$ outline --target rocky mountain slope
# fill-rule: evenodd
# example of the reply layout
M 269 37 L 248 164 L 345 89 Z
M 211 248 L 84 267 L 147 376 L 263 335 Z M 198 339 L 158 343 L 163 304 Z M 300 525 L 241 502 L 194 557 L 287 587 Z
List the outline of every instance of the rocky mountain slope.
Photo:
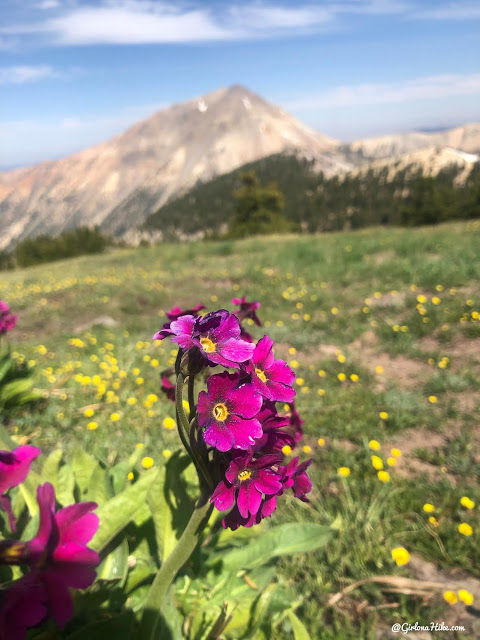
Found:
M 284 111 L 241 86 L 233 86 L 161 111 L 135 125 L 123 134 L 107 142 L 60 160 L 0 174 L 0 249 L 8 247 L 12 241 L 41 233 L 54 235 L 65 229 L 81 225 L 99 225 L 109 232 L 118 234 L 137 225 L 172 196 L 196 184 L 232 170 L 244 164 L 282 151 L 291 150 L 314 157 L 322 169 L 329 174 L 344 169 L 343 156 L 337 153 L 338 143 L 306 127 Z

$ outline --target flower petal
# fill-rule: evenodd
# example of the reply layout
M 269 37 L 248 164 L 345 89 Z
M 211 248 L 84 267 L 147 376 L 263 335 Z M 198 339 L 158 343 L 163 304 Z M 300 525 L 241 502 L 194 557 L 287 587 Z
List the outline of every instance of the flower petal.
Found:
M 234 440 L 234 448 L 246 450 L 255 443 L 255 439 L 262 436 L 262 427 L 258 420 L 254 419 L 249 419 L 245 420 L 230 413 L 225 423 L 226 426 L 230 431 Z
M 237 505 L 240 513 L 243 517 L 247 518 L 249 514 L 255 515 L 259 510 L 262 500 L 262 494 L 259 493 L 252 482 L 246 481 L 240 485 L 237 500 Z
M 210 501 L 214 503 L 217 510 L 222 511 L 229 510 L 233 505 L 235 501 L 235 489 L 233 486 L 229 487 L 222 481 L 217 486 Z
M 258 341 L 253 355 L 252 360 L 256 368 L 263 370 L 269 369 L 274 362 L 274 356 L 272 348 L 273 348 L 274 342 L 269 336 L 265 335 Z
M 261 409 L 263 399 L 261 395 L 257 393 L 254 387 L 250 384 L 244 384 L 230 393 L 229 398 L 229 402 L 232 412 L 244 418 L 253 418 Z
M 223 452 L 231 450 L 234 446 L 235 442 L 234 436 L 230 429 L 226 427 L 224 423 L 212 422 L 209 428 L 205 431 L 203 436 L 205 443 Z

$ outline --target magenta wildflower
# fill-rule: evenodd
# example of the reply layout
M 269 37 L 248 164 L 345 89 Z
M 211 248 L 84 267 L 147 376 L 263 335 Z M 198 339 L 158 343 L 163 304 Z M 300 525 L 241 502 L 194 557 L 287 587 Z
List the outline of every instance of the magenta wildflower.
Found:
M 260 523 L 263 519 L 272 515 L 276 508 L 276 495 L 270 495 L 263 498 L 258 512 L 254 515 L 250 515 L 245 518 L 241 515 L 236 504 L 222 520 L 222 525 L 224 528 L 228 528 L 234 531 L 241 526 L 249 528 Z
M 233 313 L 238 317 L 240 321 L 246 318 L 252 319 L 257 326 L 261 326 L 261 322 L 256 314 L 256 312 L 262 304 L 256 301 L 251 302 L 247 302 L 245 295 L 241 298 L 232 298 L 232 304 L 240 306 L 238 307 L 240 308 Z
M 275 403 L 271 401 L 265 400 L 262 409 L 256 416 L 262 426 L 263 434 L 260 438 L 256 440 L 253 450 L 257 452 L 268 453 L 280 452 L 285 445 L 294 446 L 294 441 L 293 436 L 286 432 L 281 430 L 281 428 L 289 425 L 289 417 L 278 415 L 276 410 Z
M 0 335 L 5 334 L 16 326 L 18 320 L 18 316 L 11 313 L 10 308 L 8 304 L 2 300 L 0 300 Z
M 191 309 L 183 310 L 178 306 L 172 308 L 170 311 L 166 312 L 166 316 L 171 322 L 178 319 L 180 316 L 189 315 L 196 317 L 200 311 L 206 308 L 203 304 L 199 303 L 199 304 L 192 308 Z
M 160 331 L 154 334 L 153 340 L 163 340 L 164 338 L 173 336 L 171 341 L 177 342 L 182 349 L 187 350 L 194 346 L 191 337 L 193 328 L 196 318 L 192 315 L 183 315 L 173 321 L 165 323 Z
M 247 449 L 255 443 L 255 438 L 262 436 L 262 427 L 256 416 L 262 406 L 262 398 L 250 383 L 238 386 L 239 380 L 238 374 L 225 373 L 210 376 L 207 381 L 207 391 L 201 391 L 198 397 L 198 419 L 200 427 L 205 428 L 204 439 L 206 443 L 223 452 L 233 449 Z
M 45 618 L 47 611 L 45 604 L 46 594 L 44 585 L 37 581 L 35 574 L 29 573 L 13 583 L 8 589 L 0 591 L 0 640 L 24 640 L 28 628 L 36 626 Z
M 218 364 L 227 367 L 239 368 L 239 364 L 244 362 L 250 358 L 255 347 L 250 343 L 240 339 L 240 325 L 237 317 L 224 309 L 209 313 L 195 321 L 192 336 L 193 343 L 197 346 L 209 365 L 213 366 Z
M 272 496 L 282 491 L 281 476 L 273 470 L 272 466 L 278 464 L 280 457 L 274 454 L 261 456 L 257 459 L 252 459 L 251 454 L 242 454 L 232 460 L 225 474 L 225 479 L 218 484 L 211 499 L 217 509 L 221 511 L 229 510 L 236 504 L 239 515 L 243 518 L 248 519 L 252 516 L 256 516 L 261 506 L 263 495 Z
M 32 461 L 41 454 L 41 450 L 31 445 L 22 445 L 11 451 L 6 451 L 0 450 L 0 508 L 7 513 L 11 530 L 16 531 L 15 520 L 11 507 L 9 498 L 5 495 L 7 491 L 23 482 L 29 473 Z
M 275 401 L 291 402 L 295 396 L 295 392 L 292 386 L 295 379 L 295 374 L 283 360 L 274 360 L 273 347 L 274 341 L 266 335 L 259 340 L 252 355 L 251 361 L 247 364 L 246 369 L 251 375 L 254 386 L 264 397 L 270 400 Z
M 292 488 L 295 497 L 305 502 L 309 502 L 306 494 L 310 492 L 312 488 L 312 483 L 306 472 L 307 468 L 312 464 L 312 460 L 308 460 L 299 465 L 299 458 L 297 457 L 289 462 L 286 466 L 280 466 L 277 472 L 281 475 L 284 489 Z
M 44 605 L 59 627 L 63 627 L 73 615 L 73 605 L 70 589 L 84 589 L 92 584 L 96 576 L 95 568 L 100 562 L 99 554 L 86 546 L 96 532 L 99 524 L 98 516 L 91 512 L 97 507 L 96 503 L 87 502 L 70 505 L 55 512 L 55 489 L 49 482 L 37 487 L 37 498 L 39 505 L 40 521 L 36 537 L 28 542 L 20 542 L 9 540 L 0 541 L 0 563 L 11 564 L 27 564 L 32 569 L 28 575 L 37 584 L 44 585 Z
M 162 375 L 161 380 L 161 388 L 162 392 L 166 395 L 167 399 L 175 403 L 175 386 L 166 375 Z

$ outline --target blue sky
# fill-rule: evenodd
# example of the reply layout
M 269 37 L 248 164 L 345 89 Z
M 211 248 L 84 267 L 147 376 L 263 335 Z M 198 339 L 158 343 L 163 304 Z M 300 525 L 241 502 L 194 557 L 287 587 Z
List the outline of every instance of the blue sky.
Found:
M 315 129 L 342 140 L 424 128 L 446 127 L 480 119 L 480 5 L 479 1 L 409 0 L 270 0 L 185 0 L 0 0 L 0 168 L 19 166 L 62 156 L 103 141 L 159 109 L 224 86 L 240 83 L 278 104 Z

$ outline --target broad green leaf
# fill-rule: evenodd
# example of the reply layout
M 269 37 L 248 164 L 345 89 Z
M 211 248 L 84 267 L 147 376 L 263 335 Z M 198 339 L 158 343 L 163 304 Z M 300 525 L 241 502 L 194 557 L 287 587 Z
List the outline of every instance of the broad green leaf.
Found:
M 325 545 L 332 534 L 330 527 L 309 523 L 289 523 L 268 529 L 265 534 L 255 540 L 247 546 L 226 553 L 216 554 L 209 560 L 209 565 L 220 561 L 224 570 L 236 571 L 243 568 L 248 569 L 265 563 L 278 556 L 310 551 Z
M 293 630 L 294 636 L 294 640 L 311 640 L 310 635 L 304 625 L 301 621 L 296 615 L 293 610 L 289 610 L 287 613 L 289 619 Z
M 87 625 L 67 636 L 65 636 L 66 640 L 105 640 L 109 639 L 122 640 L 131 640 L 133 636 L 133 629 L 134 617 L 133 612 L 126 612 L 119 615 L 106 619 L 101 620 Z
M 98 463 L 93 470 L 85 496 L 85 501 L 92 501 L 101 506 L 107 499 L 107 486 L 106 488 L 107 476 L 106 471 Z
M 272 597 L 277 587 L 278 584 L 272 583 L 259 595 L 253 608 L 248 632 L 244 636 L 245 638 L 254 633 L 259 629 L 266 617 Z
M 22 378 L 10 382 L 4 385 L 0 389 L 0 404 L 6 404 L 16 396 L 30 391 L 32 387 L 32 381 L 28 378 Z
M 75 503 L 74 493 L 75 481 L 72 467 L 68 464 L 65 465 L 61 466 L 58 473 L 56 496 L 57 500 L 62 506 L 66 506 Z
M 127 539 L 123 536 L 121 543 L 114 548 L 102 561 L 97 570 L 97 580 L 115 581 L 119 581 L 122 588 L 125 583 L 128 572 L 128 565 L 129 549 Z
M 48 455 L 44 462 L 42 469 L 41 475 L 43 482 L 51 482 L 57 491 L 58 483 L 58 473 L 62 457 L 63 457 L 63 451 L 61 448 L 57 448 Z
M 83 450 L 79 448 L 75 450 L 72 462 L 72 467 L 75 479 L 82 493 L 86 491 L 89 485 L 93 473 L 98 464 L 94 458 Z
M 3 379 L 4 379 L 11 369 L 12 363 L 11 357 L 7 353 L 0 361 L 0 383 L 1 383 Z
M 158 475 L 154 471 L 150 471 L 143 474 L 136 483 L 128 487 L 121 493 L 99 507 L 96 512 L 100 520 L 100 526 L 92 542 L 89 546 L 99 552 L 103 550 L 110 541 L 129 523 L 141 504 L 145 501 L 148 490 Z

